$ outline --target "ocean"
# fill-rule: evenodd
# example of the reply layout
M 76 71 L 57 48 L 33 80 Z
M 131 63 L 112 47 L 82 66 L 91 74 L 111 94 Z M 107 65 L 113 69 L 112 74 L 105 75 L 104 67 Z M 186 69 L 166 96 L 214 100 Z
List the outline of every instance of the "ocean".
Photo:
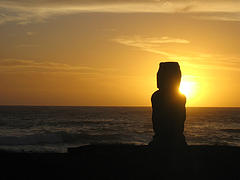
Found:
M 75 147 L 83 145 L 99 143 L 116 143 L 141 144 L 148 144 L 151 140 L 153 135 L 151 117 L 151 107 L 65 107 L 53 106 L 49 107 L 43 106 L 0 106 L 0 149 L 13 151 L 40 152 L 66 152 L 68 147 Z M 187 107 L 187 118 L 185 122 L 185 134 L 188 145 L 221 145 L 240 146 L 240 108 L 209 108 Z

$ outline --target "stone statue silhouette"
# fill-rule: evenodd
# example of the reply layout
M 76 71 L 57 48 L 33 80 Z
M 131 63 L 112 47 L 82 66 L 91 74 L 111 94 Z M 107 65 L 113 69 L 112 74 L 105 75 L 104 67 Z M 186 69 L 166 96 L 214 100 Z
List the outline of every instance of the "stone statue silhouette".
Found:
M 150 143 L 150 145 L 155 147 L 174 148 L 181 148 L 187 145 L 185 140 L 184 131 L 184 124 L 186 117 L 186 108 L 185 110 L 186 97 L 179 92 L 179 88 L 181 79 L 181 72 L 179 64 L 176 62 L 161 62 L 159 68 L 157 75 L 157 86 L 159 90 L 153 93 L 151 98 L 152 106 L 152 119 L 154 134 L 153 139 Z

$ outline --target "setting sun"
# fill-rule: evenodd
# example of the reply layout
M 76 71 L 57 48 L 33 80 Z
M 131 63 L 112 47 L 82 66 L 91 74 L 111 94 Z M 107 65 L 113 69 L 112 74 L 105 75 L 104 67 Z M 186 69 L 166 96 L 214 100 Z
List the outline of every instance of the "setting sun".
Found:
M 185 95 L 186 95 L 187 98 L 192 97 L 195 92 L 195 83 L 193 82 L 185 81 L 181 81 L 181 82 L 180 86 L 179 91 Z

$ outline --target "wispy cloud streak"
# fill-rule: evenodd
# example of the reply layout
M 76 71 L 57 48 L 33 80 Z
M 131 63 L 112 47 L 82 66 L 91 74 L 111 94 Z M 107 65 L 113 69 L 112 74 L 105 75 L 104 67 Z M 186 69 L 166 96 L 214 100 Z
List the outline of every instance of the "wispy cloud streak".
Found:
M 151 53 L 160 54 L 166 56 L 174 56 L 173 54 L 163 51 L 159 50 L 159 46 L 162 44 L 173 43 L 186 44 L 190 43 L 188 40 L 176 38 L 173 38 L 165 36 L 160 38 L 153 37 L 149 38 L 150 37 L 132 36 L 134 37 L 123 37 L 111 39 L 115 42 L 124 45 L 139 48 L 144 51 L 151 52 Z
M 99 69 L 91 67 L 85 66 L 75 66 L 67 64 L 53 62 L 45 61 L 24 60 L 18 59 L 3 59 L 5 60 L 0 60 L 0 72 L 9 73 L 29 72 L 48 73 L 69 73 L 88 74 L 100 74 L 106 71 L 113 71 L 110 69 L 105 69 L 103 68 Z
M 132 0 L 123 0 L 119 1 L 109 0 L 95 0 L 91 1 L 83 0 L 58 0 L 60 1 L 52 0 L 43 0 L 39 1 L 33 0 L 0 0 L 0 24 L 8 22 L 16 22 L 20 24 L 25 24 L 35 22 L 42 22 L 51 17 L 56 16 L 63 15 L 86 12 L 93 12 L 116 13 L 204 13 L 222 13 L 222 16 L 211 16 L 215 19 L 222 20 L 240 20 L 239 16 L 234 16 L 240 12 L 240 1 L 236 0 L 223 1 L 223 0 L 216 1 L 216 0 L 211 1 L 199 0 L 192 1 L 188 0 L 138 0 L 140 1 Z M 233 16 L 226 15 L 230 13 Z

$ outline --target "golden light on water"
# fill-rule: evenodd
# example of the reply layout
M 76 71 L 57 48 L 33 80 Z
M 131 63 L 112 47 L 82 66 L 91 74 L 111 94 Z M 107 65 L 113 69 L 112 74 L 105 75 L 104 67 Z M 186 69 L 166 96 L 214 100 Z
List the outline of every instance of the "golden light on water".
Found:
M 196 84 L 195 82 L 187 81 L 182 80 L 180 86 L 179 91 L 184 94 L 187 98 L 189 98 L 193 97 L 196 92 Z

